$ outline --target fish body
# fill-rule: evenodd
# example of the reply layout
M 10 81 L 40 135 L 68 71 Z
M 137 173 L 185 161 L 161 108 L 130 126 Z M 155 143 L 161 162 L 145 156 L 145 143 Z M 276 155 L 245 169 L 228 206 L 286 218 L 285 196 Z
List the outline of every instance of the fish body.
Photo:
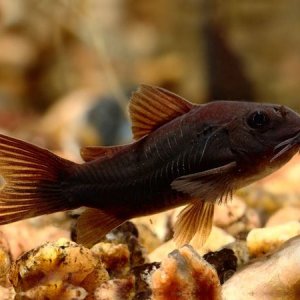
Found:
M 92 244 L 112 229 L 130 218 L 159 212 L 185 204 L 189 204 L 180 214 L 174 228 L 174 239 L 180 245 L 192 240 L 202 245 L 211 230 L 214 205 L 216 201 L 226 202 L 234 191 L 275 171 L 287 162 L 299 149 L 300 121 L 299 115 L 287 107 L 269 104 L 259 104 L 247 102 L 221 101 L 200 105 L 195 105 L 178 96 L 163 89 L 144 85 L 132 96 L 129 107 L 133 134 L 136 141 L 131 144 L 111 147 L 88 147 L 82 149 L 81 154 L 86 163 L 77 164 L 58 157 L 48 151 L 10 137 L 0 136 L 0 171 L 6 182 L 0 194 L 0 224 L 6 223 L 38 215 L 85 206 L 89 208 L 80 216 L 77 224 L 79 243 Z
M 106 157 L 94 160 L 79 166 L 73 180 L 78 183 L 79 190 L 83 190 L 84 195 L 80 195 L 79 198 L 84 197 L 91 207 L 102 208 L 113 205 L 113 211 L 120 207 L 120 213 L 127 213 L 135 216 L 153 213 L 187 203 L 191 197 L 170 187 L 173 181 L 182 176 L 206 170 L 232 161 L 232 155 L 227 151 L 229 145 L 222 129 L 218 131 L 216 125 L 210 125 L 194 122 L 197 116 L 197 110 L 176 118 L 176 122 L 170 122 L 159 128 L 151 134 L 130 145 L 125 147 L 112 157 Z M 214 148 L 220 146 L 220 151 L 214 156 L 208 155 Z M 216 130 L 211 143 L 206 143 L 214 130 Z M 81 192 L 75 191 L 76 196 Z M 95 194 L 99 196 L 95 200 Z

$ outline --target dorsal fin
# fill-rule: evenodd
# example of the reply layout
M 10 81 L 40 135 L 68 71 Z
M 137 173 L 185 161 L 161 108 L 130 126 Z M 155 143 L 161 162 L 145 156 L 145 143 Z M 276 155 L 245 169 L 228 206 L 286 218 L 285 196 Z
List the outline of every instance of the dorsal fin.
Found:
M 173 119 L 188 112 L 193 106 L 193 104 L 182 98 L 162 88 L 146 85 L 141 85 L 137 91 L 133 93 L 129 106 L 129 111 L 132 124 L 133 139 L 138 139 L 148 134 L 162 125 L 167 123 Z
M 85 147 L 81 148 L 80 153 L 81 156 L 84 161 L 88 162 L 96 159 L 103 158 L 110 158 L 114 156 L 115 154 L 120 152 L 129 147 L 132 144 L 126 144 L 128 145 L 112 146 L 97 146 Z

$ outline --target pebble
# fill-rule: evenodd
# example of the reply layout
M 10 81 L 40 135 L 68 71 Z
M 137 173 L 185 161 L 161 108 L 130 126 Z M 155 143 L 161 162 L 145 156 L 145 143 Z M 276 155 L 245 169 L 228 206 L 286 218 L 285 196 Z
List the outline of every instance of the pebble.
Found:
M 237 196 L 233 196 L 233 199 L 226 204 L 215 205 L 214 224 L 223 229 L 228 233 L 237 238 L 244 238 L 250 230 L 261 226 L 261 220 L 259 215 L 257 211 L 247 206 L 243 200 Z
M 177 299 L 184 300 L 196 300 L 200 299 L 205 300 L 221 300 L 221 285 L 216 270 L 200 256 L 197 253 L 190 245 L 187 245 L 173 251 L 162 261 L 160 268 L 153 272 L 152 277 L 152 300 L 173 300 Z
M 290 221 L 300 221 L 300 208 L 298 207 L 291 206 L 287 206 L 280 209 L 271 216 L 268 220 L 266 224 L 266 227 L 269 227 L 278 225 L 286 223 Z
M 238 267 L 242 266 L 249 262 L 250 259 L 249 252 L 246 241 L 242 240 L 236 240 L 236 241 L 232 243 L 225 246 L 228 249 L 234 250 L 233 251 L 237 259 L 237 263 Z
M 89 290 L 93 290 L 103 282 L 109 279 L 108 273 L 103 267 L 101 262 L 90 250 L 65 239 L 61 239 L 53 243 L 46 243 L 37 248 L 26 253 L 15 261 L 10 271 L 9 277 L 17 294 L 21 294 L 28 293 L 28 297 L 35 299 L 73 299 L 67 297 L 65 293 L 67 290 L 69 295 L 74 297 L 73 291 L 82 294 L 86 291 L 84 287 L 88 287 Z M 87 282 L 86 278 L 90 278 L 91 282 Z M 90 275 L 96 272 L 95 276 Z M 93 282 L 93 287 L 90 286 Z
M 105 282 L 100 285 L 95 291 L 94 295 L 93 300 L 111 300 L 109 299 L 118 300 L 129 300 L 133 299 L 135 293 L 134 289 L 135 285 L 135 281 L 134 276 L 129 276 L 124 278 L 118 279 L 113 279 Z
M 215 205 L 214 217 L 213 221 L 215 226 L 217 226 L 221 228 L 225 228 L 242 218 L 245 214 L 246 212 L 247 206 L 244 201 L 243 201 L 238 197 L 233 195 L 233 199 L 226 204 L 223 204 Z
M 272 251 L 276 249 L 289 239 L 300 234 L 300 223 L 296 221 L 292 221 L 281 225 L 269 227 L 254 229 L 248 234 L 247 239 L 247 244 L 249 251 L 250 256 L 257 257 L 263 255 Z
M 217 272 L 219 279 L 221 283 L 222 284 L 230 278 L 235 272 L 237 268 L 237 258 L 234 253 L 235 252 L 231 249 L 224 248 L 219 251 L 214 252 L 210 252 L 204 255 L 203 258 L 215 268 Z
M 206 253 L 211 251 L 215 251 L 219 250 L 226 245 L 231 243 L 235 241 L 235 238 L 224 231 L 224 230 L 217 227 L 213 226 L 212 231 L 209 237 L 203 247 L 199 248 L 195 248 L 195 249 L 198 253 L 202 255 Z M 150 261 L 160 261 L 165 257 L 172 251 L 177 248 L 177 247 L 173 240 L 170 240 L 166 242 L 149 254 L 149 257 Z
M 39 246 L 46 241 L 54 241 L 60 238 L 68 238 L 70 235 L 70 231 L 62 229 L 52 225 L 47 225 L 40 227 L 38 227 L 32 224 L 32 220 L 24 220 L 17 222 L 1 226 L 0 235 L 2 234 L 7 241 L 9 249 L 14 260 L 24 253 L 30 250 Z M 33 219 L 38 219 L 37 217 Z
M 286 242 L 272 254 L 264 256 L 243 267 L 230 278 L 222 287 L 222 294 L 223 300 L 253 300 L 262 299 L 271 300 L 275 299 L 286 300 L 294 300 L 299 299 L 300 291 L 300 237 L 299 236 L 289 240 Z
M 123 244 L 119 244 L 100 242 L 91 248 L 92 253 L 96 255 L 103 264 L 104 267 L 112 277 L 121 277 L 128 273 L 130 266 L 130 253 L 127 245 Z

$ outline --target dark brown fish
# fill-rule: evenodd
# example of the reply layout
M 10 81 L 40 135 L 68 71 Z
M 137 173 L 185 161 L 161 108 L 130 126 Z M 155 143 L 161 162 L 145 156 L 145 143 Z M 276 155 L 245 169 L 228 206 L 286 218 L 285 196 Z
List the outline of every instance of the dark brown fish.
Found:
M 132 97 L 129 107 L 135 143 L 112 147 L 88 147 L 82 149 L 81 154 L 86 163 L 77 164 L 59 157 L 48 151 L 22 141 L 0 135 L 0 171 L 6 183 L 0 193 L 0 225 L 31 217 L 86 206 L 87 210 L 80 216 L 77 227 L 79 242 L 90 245 L 126 220 L 134 217 L 151 214 L 186 204 L 189 204 L 180 214 L 174 228 L 175 232 L 174 237 L 179 246 L 190 241 L 200 244 L 204 242 L 211 230 L 214 205 L 217 200 L 224 202 L 230 197 L 233 191 L 273 172 L 283 165 L 299 150 L 300 134 L 300 118 L 298 114 L 284 106 L 243 102 L 220 101 L 201 105 L 195 105 L 172 93 L 160 88 L 143 85 Z

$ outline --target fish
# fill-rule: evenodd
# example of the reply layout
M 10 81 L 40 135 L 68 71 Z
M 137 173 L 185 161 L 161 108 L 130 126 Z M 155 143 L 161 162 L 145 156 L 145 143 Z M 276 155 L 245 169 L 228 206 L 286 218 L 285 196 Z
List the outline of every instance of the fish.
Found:
M 132 125 L 133 142 L 125 145 L 83 147 L 80 152 L 84 162 L 77 163 L 62 158 L 47 150 L 21 140 L 0 134 L 0 173 L 3 183 L 0 193 L 0 225 L 54 212 L 70 210 L 82 207 L 86 208 L 77 221 L 77 242 L 89 246 L 93 245 L 109 232 L 131 218 L 153 214 L 184 205 L 184 209 L 180 212 L 174 225 L 174 240 L 178 247 L 188 243 L 203 245 L 211 231 L 215 204 L 224 203 L 230 200 L 234 191 L 266 176 L 272 173 L 288 162 L 299 151 L 300 139 L 300 115 L 284 105 L 247 102 L 223 101 L 195 104 L 163 88 L 142 84 L 132 95 L 128 109 Z

